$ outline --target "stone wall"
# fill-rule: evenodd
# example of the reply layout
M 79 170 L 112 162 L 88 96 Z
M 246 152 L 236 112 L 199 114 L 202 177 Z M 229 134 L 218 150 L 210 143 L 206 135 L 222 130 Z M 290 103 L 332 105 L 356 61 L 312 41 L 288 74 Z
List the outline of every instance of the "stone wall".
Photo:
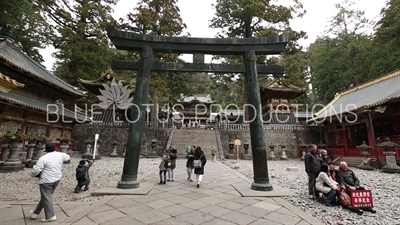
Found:
M 83 153 L 85 152 L 85 141 L 89 139 L 93 140 L 96 133 L 99 134 L 99 149 L 100 155 L 105 156 L 109 156 L 113 150 L 112 143 L 113 141 L 118 140 L 119 143 L 117 147 L 117 151 L 118 155 L 122 155 L 124 150 L 124 146 L 127 142 L 128 131 L 128 127 L 106 126 L 96 125 L 78 124 L 74 126 L 73 135 L 73 150 Z M 160 129 L 149 127 L 145 127 L 143 137 L 142 139 L 141 154 L 145 156 L 151 152 L 150 144 L 152 139 L 157 139 L 157 144 L 156 151 L 160 154 L 166 146 L 169 136 L 171 129 Z
M 307 144 L 312 143 L 318 144 L 320 137 L 319 130 L 315 128 L 309 128 L 305 127 L 301 128 L 300 126 L 285 129 L 281 129 L 278 127 L 266 127 L 265 132 L 267 149 L 269 150 L 268 146 L 272 143 L 277 146 L 275 148 L 275 153 L 276 157 L 280 157 L 280 149 L 278 145 L 283 142 L 287 144 L 286 149 L 287 149 L 286 153 L 288 158 L 295 158 L 300 157 L 298 148 L 299 140 L 300 140 Z M 240 139 L 242 144 L 239 148 L 240 150 L 241 158 L 248 158 L 252 157 L 251 156 L 250 130 L 220 130 L 222 147 L 226 158 L 236 158 L 236 146 L 233 151 L 234 155 L 229 154 L 229 142 L 236 139 Z M 248 157 L 245 156 L 244 153 L 243 143 L 247 140 L 250 144 L 249 149 L 249 153 Z

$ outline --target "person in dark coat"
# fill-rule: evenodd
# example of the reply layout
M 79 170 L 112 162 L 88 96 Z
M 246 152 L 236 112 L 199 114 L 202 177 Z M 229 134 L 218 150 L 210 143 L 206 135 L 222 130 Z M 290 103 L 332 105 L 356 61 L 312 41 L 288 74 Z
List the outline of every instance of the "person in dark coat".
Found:
M 197 188 L 199 188 L 202 180 L 202 178 L 204 174 L 204 167 L 206 164 L 207 160 L 205 155 L 200 146 L 198 146 L 195 151 L 194 155 L 194 159 L 197 160 L 201 160 L 201 167 L 197 168 L 194 169 L 194 173 L 196 174 L 197 184 Z
M 186 165 L 188 177 L 187 180 L 191 182 L 193 182 L 192 178 L 191 180 L 191 175 L 193 172 L 193 165 L 195 149 L 195 146 L 192 146 L 191 149 L 191 151 L 187 153 L 186 158 L 187 158 L 187 162 Z
M 320 173 L 322 161 L 321 157 L 319 156 L 317 147 L 315 144 L 311 145 L 310 151 L 305 155 L 305 170 L 308 175 L 308 179 L 309 197 L 311 199 L 315 197 L 318 198 L 319 196 L 319 192 L 315 190 L 316 179 Z
M 171 162 L 171 166 L 168 171 L 167 176 L 168 174 L 168 178 L 167 181 L 172 181 L 173 183 L 174 179 L 174 170 L 176 167 L 177 151 L 177 150 L 174 145 L 173 149 L 172 147 L 169 153 L 169 155 Z

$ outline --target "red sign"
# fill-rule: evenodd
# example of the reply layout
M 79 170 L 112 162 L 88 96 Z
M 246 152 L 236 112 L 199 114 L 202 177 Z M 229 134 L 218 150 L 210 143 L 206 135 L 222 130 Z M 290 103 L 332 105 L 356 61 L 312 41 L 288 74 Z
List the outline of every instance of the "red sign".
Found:
M 372 194 L 371 190 L 353 190 L 355 191 L 351 191 L 351 199 L 352 207 L 355 208 L 373 208 L 373 201 Z

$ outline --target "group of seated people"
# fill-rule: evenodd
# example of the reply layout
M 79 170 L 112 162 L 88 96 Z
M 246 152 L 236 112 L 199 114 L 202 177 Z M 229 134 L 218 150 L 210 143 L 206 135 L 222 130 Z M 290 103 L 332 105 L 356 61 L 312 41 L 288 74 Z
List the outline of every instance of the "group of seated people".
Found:
M 329 206 L 338 205 L 337 198 L 339 194 L 343 189 L 350 197 L 351 195 L 351 191 L 356 190 L 364 190 L 366 189 L 360 186 L 360 181 L 352 170 L 349 169 L 346 162 L 340 162 L 339 168 L 337 171 L 332 161 L 326 163 L 322 163 L 321 167 L 321 171 L 316 179 L 315 190 L 317 192 L 316 194 L 322 196 L 318 193 L 321 193 L 324 200 L 324 205 Z M 370 209 L 362 209 L 368 211 L 375 212 L 374 210 Z

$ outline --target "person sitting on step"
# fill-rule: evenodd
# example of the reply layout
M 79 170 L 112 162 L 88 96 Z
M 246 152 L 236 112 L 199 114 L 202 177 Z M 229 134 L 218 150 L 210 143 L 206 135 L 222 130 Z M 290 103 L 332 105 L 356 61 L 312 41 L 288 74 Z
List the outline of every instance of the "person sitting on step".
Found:
M 357 190 L 366 190 L 365 188 L 360 185 L 360 181 L 356 176 L 354 172 L 348 168 L 348 164 L 346 162 L 342 161 L 343 162 L 340 162 L 338 178 L 337 178 L 339 185 L 343 188 L 345 188 L 346 193 L 350 196 L 351 196 L 351 192 Z M 361 210 L 370 212 L 375 213 L 376 211 L 371 208 L 361 208 Z
M 336 202 L 336 198 L 338 187 L 338 183 L 331 178 L 330 175 L 329 170 L 329 166 L 325 163 L 321 165 L 321 171 L 316 179 L 316 183 L 315 188 L 320 192 L 322 192 L 325 197 L 325 202 L 324 202 L 326 206 L 331 206 Z

